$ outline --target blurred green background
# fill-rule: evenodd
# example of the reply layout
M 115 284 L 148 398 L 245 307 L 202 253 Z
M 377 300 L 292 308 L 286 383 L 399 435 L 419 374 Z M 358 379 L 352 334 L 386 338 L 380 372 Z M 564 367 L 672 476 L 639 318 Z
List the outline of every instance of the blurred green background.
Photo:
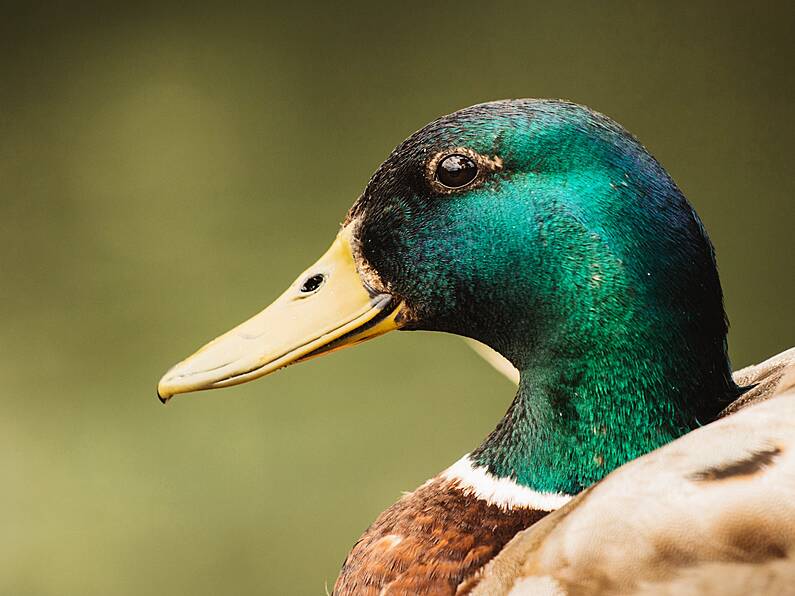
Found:
M 119 8 L 4 5 L 0 34 L 0 349 L 0 483 L 0 595 L 323 594 L 355 539 L 384 507 L 471 449 L 493 427 L 512 397 L 512 388 L 455 337 L 404 332 L 236 388 L 180 398 L 164 409 L 154 396 L 161 373 L 202 343 L 263 307 L 326 248 L 345 212 L 382 159 L 404 137 L 437 116 L 477 102 L 506 97 L 565 97 L 608 113 L 635 133 L 664 164 L 703 217 L 716 246 L 732 328 L 729 342 L 736 366 L 758 361 L 794 344 L 793 293 L 793 12 L 790 4 L 608 3 L 379 3 L 317 7 L 296 2 L 228 7 L 184 4 Z

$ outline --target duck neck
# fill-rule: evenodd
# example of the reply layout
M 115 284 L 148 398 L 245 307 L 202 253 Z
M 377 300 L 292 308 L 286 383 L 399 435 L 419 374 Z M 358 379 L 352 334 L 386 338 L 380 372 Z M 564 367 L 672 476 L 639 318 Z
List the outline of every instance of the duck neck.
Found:
M 518 392 L 508 411 L 497 427 L 471 456 L 476 465 L 485 466 L 493 476 L 510 478 L 519 484 L 541 492 L 576 494 L 617 467 L 654 449 L 714 419 L 722 408 L 737 395 L 737 389 L 731 379 L 724 341 L 713 342 L 712 350 L 699 358 L 693 357 L 693 349 L 705 350 L 705 345 L 676 345 L 683 341 L 682 336 L 674 332 L 650 342 L 640 330 L 633 338 L 618 336 L 594 338 L 599 348 L 586 353 L 562 349 L 558 346 L 535 351 L 523 364 Z

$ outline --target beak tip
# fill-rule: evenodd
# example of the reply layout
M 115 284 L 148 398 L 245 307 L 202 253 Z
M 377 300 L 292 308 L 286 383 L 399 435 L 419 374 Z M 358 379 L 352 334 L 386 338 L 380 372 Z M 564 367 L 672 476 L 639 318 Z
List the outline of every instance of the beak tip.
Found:
M 173 396 L 176 392 L 166 383 L 164 377 L 158 384 L 156 393 L 158 399 L 162 404 L 166 404 Z

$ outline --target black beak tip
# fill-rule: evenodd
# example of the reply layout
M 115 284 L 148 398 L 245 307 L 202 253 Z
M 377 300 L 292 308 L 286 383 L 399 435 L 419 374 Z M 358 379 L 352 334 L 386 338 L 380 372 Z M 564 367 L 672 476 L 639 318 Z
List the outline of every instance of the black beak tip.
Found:
M 161 395 L 159 391 L 157 393 L 157 397 L 160 402 L 165 405 L 168 402 L 169 398 L 162 395 Z

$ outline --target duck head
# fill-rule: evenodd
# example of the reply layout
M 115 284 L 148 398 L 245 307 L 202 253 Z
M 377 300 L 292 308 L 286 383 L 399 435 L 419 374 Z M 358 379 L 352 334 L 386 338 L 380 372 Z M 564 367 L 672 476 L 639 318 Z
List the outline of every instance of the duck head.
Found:
M 228 386 L 257 378 L 287 365 L 363 341 L 394 329 L 443 331 L 479 340 L 509 359 L 522 374 L 520 393 L 529 404 L 534 394 L 564 417 L 592 417 L 594 400 L 609 401 L 608 392 L 625 392 L 640 403 L 668 401 L 677 430 L 711 418 L 735 391 L 726 354 L 727 326 L 713 251 L 699 218 L 662 167 L 637 140 L 609 118 L 573 103 L 548 100 L 507 100 L 477 105 L 440 118 L 409 137 L 380 166 L 349 213 L 332 247 L 269 307 L 172 368 L 158 384 L 161 400 L 178 393 Z M 588 409 L 577 404 L 587 398 Z

